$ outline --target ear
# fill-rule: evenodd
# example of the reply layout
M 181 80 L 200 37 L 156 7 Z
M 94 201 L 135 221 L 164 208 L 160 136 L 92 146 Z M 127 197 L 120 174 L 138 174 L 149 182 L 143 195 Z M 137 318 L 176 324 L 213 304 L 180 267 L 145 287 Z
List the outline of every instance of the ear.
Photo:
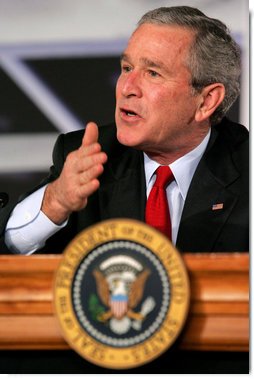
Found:
M 225 96 L 225 88 L 223 84 L 221 83 L 214 83 L 205 87 L 204 87 L 199 97 L 200 97 L 200 102 L 197 110 L 195 116 L 195 120 L 199 122 L 202 121 L 207 120 L 214 112 L 222 102 Z

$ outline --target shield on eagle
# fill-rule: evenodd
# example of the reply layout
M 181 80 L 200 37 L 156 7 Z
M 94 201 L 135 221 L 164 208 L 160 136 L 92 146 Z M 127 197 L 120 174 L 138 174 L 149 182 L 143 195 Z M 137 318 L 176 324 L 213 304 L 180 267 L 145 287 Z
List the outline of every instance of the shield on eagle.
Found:
M 116 295 L 112 295 L 109 303 L 111 310 L 113 314 L 116 319 L 120 319 L 127 313 L 128 307 L 128 297 L 127 295 L 123 295 L 120 294 Z

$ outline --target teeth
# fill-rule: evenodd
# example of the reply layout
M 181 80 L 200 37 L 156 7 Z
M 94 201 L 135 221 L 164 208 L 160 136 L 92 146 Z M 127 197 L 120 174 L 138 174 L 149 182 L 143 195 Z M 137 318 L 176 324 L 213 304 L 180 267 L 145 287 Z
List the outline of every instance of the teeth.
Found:
M 121 111 L 127 115 L 129 117 L 133 117 L 138 115 L 135 113 L 136 112 L 125 110 L 126 109 L 121 109 Z
M 130 111 L 126 111 L 126 114 L 129 116 L 136 116 L 136 113 Z

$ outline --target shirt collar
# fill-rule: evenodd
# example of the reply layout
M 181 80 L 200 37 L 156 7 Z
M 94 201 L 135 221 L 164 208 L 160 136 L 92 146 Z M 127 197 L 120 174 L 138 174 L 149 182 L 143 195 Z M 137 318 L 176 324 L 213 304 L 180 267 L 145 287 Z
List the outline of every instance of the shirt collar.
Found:
M 210 128 L 209 131 L 205 137 L 199 145 L 191 151 L 185 155 L 175 161 L 171 164 L 169 166 L 174 175 L 175 181 L 179 188 L 181 195 L 185 201 L 187 194 L 192 178 L 200 160 L 207 146 L 211 132 Z M 147 189 L 150 182 L 153 178 L 154 173 L 160 165 L 156 162 L 152 160 L 144 153 L 144 163 L 145 169 L 146 183 Z

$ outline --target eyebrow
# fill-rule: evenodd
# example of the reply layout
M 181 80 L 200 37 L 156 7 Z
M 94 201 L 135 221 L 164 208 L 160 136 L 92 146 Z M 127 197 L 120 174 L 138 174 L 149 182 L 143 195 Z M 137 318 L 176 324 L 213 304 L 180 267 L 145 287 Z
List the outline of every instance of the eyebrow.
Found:
M 168 71 L 167 67 L 164 63 L 160 61 L 156 61 L 156 62 L 151 60 L 147 58 L 141 58 L 142 63 L 146 66 L 148 66 L 154 68 L 162 69 L 163 70 Z M 120 61 L 126 60 L 124 61 L 130 62 L 131 60 L 128 54 L 123 53 L 120 58 Z

